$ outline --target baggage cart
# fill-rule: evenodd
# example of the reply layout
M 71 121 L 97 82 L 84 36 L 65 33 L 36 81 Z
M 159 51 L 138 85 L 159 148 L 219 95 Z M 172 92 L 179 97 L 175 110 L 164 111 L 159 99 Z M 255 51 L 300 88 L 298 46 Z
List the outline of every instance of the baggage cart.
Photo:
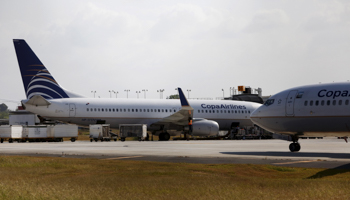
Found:
M 121 140 L 121 141 L 125 141 L 125 138 L 128 137 L 138 137 L 139 141 L 144 141 L 144 140 L 147 136 L 147 125 L 145 124 L 120 124 L 119 128 L 120 134 L 119 132 L 119 136 Z

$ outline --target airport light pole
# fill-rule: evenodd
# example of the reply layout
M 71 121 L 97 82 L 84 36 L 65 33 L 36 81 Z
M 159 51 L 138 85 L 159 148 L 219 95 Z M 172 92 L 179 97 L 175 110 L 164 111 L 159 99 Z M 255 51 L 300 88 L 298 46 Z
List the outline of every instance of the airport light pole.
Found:
M 136 91 L 137 95 L 137 98 L 139 98 L 139 93 L 140 95 L 141 91 Z
M 111 93 L 115 91 L 111 90 L 113 91 L 109 90 L 110 96 L 111 99 Z
M 131 89 L 127 89 L 123 91 L 127 92 L 127 99 L 128 97 L 128 93 L 130 90 Z
M 115 95 L 116 93 L 116 99 L 117 97 L 118 91 L 115 92 L 114 90 Z
M 91 93 L 94 93 L 94 99 L 95 97 L 96 91 L 91 91 Z
M 161 89 L 156 91 L 160 93 L 160 99 L 162 99 L 162 95 L 164 91 L 164 89 Z
M 192 91 L 187 89 L 188 95 L 188 100 L 190 98 L 189 93 L 190 92 Z
M 223 99 L 224 97 L 224 89 L 222 89 L 223 93 Z
M 146 89 L 141 90 L 144 92 L 144 97 L 146 100 L 146 92 L 149 90 Z

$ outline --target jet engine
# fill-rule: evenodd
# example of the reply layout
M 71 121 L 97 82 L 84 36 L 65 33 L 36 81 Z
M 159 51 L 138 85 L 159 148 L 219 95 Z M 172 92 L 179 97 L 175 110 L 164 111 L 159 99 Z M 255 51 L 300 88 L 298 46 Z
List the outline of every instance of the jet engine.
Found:
M 192 135 L 197 136 L 214 136 L 218 135 L 219 128 L 219 124 L 217 122 L 210 120 L 202 119 L 197 121 L 195 118 L 192 124 Z

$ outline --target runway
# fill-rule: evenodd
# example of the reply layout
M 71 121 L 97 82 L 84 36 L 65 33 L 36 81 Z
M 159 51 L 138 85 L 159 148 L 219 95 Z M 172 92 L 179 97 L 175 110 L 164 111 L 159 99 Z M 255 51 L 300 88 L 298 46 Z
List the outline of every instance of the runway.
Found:
M 168 162 L 179 162 L 194 163 L 217 164 L 229 163 L 244 164 L 270 164 L 278 166 L 301 167 L 324 168 L 330 169 L 333 168 L 350 169 L 350 144 L 343 140 L 332 138 L 326 139 L 300 139 L 301 148 L 300 152 L 290 152 L 288 147 L 290 142 L 282 140 L 217 140 L 205 141 L 201 140 L 181 141 L 150 141 L 140 142 L 136 141 L 98 142 L 82 141 L 53 143 L 11 143 L 5 142 L 0 145 L 0 155 L 16 155 L 69 157 L 84 158 L 91 158 L 115 160 L 126 160 L 124 159 Z

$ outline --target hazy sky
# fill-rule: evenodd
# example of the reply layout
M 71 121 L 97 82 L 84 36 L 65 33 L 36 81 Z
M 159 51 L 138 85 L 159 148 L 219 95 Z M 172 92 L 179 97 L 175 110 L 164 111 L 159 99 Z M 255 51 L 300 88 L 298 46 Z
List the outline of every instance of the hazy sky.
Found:
M 126 98 L 125 89 L 130 89 L 129 98 L 137 98 L 136 91 L 147 89 L 147 98 L 160 98 L 157 90 L 164 89 L 164 97 L 177 93 L 174 88 L 181 87 L 184 91 L 191 89 L 190 98 L 223 97 L 223 90 L 228 97 L 230 88 L 242 85 L 263 89 L 263 95 L 271 95 L 291 87 L 308 84 L 346 81 L 350 79 L 350 1 L 325 0 L 305 1 L 298 0 L 240 1 L 223 0 L 207 1 L 133 0 L 117 1 L 113 0 L 83 1 L 32 1 L 0 0 L 0 48 L 1 80 L 0 99 L 19 100 L 25 99 L 25 95 L 12 39 L 25 39 L 30 46 L 62 87 L 88 97 L 93 97 L 92 91 L 97 91 L 96 95 L 102 98 L 110 98 L 109 90 L 119 91 L 118 98 Z M 13 108 L 17 105 L 0 100 Z M 140 93 L 140 98 L 144 98 L 144 94 Z

